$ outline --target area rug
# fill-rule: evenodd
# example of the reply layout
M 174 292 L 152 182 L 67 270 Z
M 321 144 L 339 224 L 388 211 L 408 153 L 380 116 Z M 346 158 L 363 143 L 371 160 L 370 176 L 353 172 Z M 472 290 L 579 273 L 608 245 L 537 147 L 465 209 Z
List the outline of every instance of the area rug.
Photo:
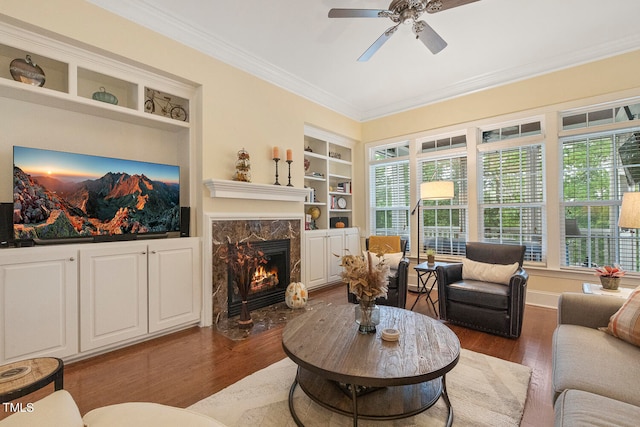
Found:
M 458 365 L 447 375 L 447 387 L 454 413 L 454 426 L 519 426 L 523 414 L 531 373 L 528 367 L 489 356 L 463 349 Z M 296 427 L 288 409 L 288 393 L 296 373 L 296 365 L 287 358 L 245 378 L 215 394 L 193 405 L 189 409 L 208 415 L 230 427 L 258 426 L 265 427 Z M 306 427 L 347 427 L 352 425 L 352 419 L 329 411 L 313 402 L 297 387 L 294 396 L 294 406 L 299 417 Z M 359 420 L 359 426 L 443 426 L 447 418 L 446 405 L 440 399 L 433 407 L 419 415 L 395 421 L 379 421 Z

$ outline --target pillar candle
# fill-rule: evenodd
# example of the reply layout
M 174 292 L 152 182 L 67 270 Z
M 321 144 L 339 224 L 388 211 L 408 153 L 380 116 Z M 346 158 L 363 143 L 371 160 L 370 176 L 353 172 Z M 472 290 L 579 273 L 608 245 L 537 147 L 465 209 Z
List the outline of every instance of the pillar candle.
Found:
M 286 160 L 288 161 L 292 161 L 292 151 L 291 149 L 287 149 L 286 152 Z
M 273 154 L 272 158 L 277 159 L 275 158 L 280 158 L 279 151 L 279 147 L 275 146 L 274 148 L 273 146 Z

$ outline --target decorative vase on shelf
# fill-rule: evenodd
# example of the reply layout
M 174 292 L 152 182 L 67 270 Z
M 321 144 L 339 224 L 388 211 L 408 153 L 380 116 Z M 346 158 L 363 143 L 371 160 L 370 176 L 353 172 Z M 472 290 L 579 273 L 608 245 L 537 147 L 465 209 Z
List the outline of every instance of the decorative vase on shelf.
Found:
M 355 321 L 358 325 L 358 332 L 362 334 L 370 334 L 376 332 L 376 327 L 380 322 L 380 308 L 375 303 L 375 299 L 367 298 L 361 298 L 358 305 L 355 306 Z
M 619 286 L 621 279 L 620 277 L 605 277 L 601 276 L 600 278 L 601 284 L 603 289 L 608 290 L 617 290 Z

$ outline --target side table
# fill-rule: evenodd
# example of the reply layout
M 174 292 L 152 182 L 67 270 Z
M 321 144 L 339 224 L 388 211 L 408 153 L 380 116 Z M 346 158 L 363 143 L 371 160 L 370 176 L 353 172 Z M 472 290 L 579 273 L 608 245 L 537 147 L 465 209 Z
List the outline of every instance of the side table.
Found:
M 414 268 L 417 274 L 418 280 L 418 295 L 410 310 L 413 311 L 421 296 L 425 293 L 427 302 L 431 304 L 435 315 L 439 317 L 438 311 L 436 306 L 437 300 L 433 300 L 431 293 L 437 285 L 437 276 L 436 267 L 448 265 L 446 262 L 438 262 L 432 263 L 424 262 L 415 266 Z
M 588 283 L 584 282 L 582 286 L 584 294 L 592 294 L 605 295 L 617 297 L 622 298 L 628 298 L 631 293 L 634 289 L 632 288 L 622 288 L 620 287 L 616 290 L 610 290 L 604 289 L 601 285 L 592 283 Z
M 26 395 L 35 391 L 54 381 L 55 390 L 63 389 L 63 376 L 64 364 L 62 360 L 57 358 L 46 357 L 23 360 L 0 366 L 0 403 L 8 402 Z

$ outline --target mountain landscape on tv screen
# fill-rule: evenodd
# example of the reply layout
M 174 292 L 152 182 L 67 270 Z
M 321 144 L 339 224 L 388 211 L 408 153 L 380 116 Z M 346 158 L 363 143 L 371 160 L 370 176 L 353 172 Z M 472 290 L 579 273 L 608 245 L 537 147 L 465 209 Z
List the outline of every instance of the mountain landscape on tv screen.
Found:
M 27 239 L 36 238 L 43 239 L 162 232 L 179 230 L 179 184 L 170 184 L 149 179 L 144 175 L 109 172 L 97 179 L 78 182 L 64 181 L 47 176 L 32 176 L 26 173 L 19 167 L 14 165 L 14 230 L 16 239 Z

